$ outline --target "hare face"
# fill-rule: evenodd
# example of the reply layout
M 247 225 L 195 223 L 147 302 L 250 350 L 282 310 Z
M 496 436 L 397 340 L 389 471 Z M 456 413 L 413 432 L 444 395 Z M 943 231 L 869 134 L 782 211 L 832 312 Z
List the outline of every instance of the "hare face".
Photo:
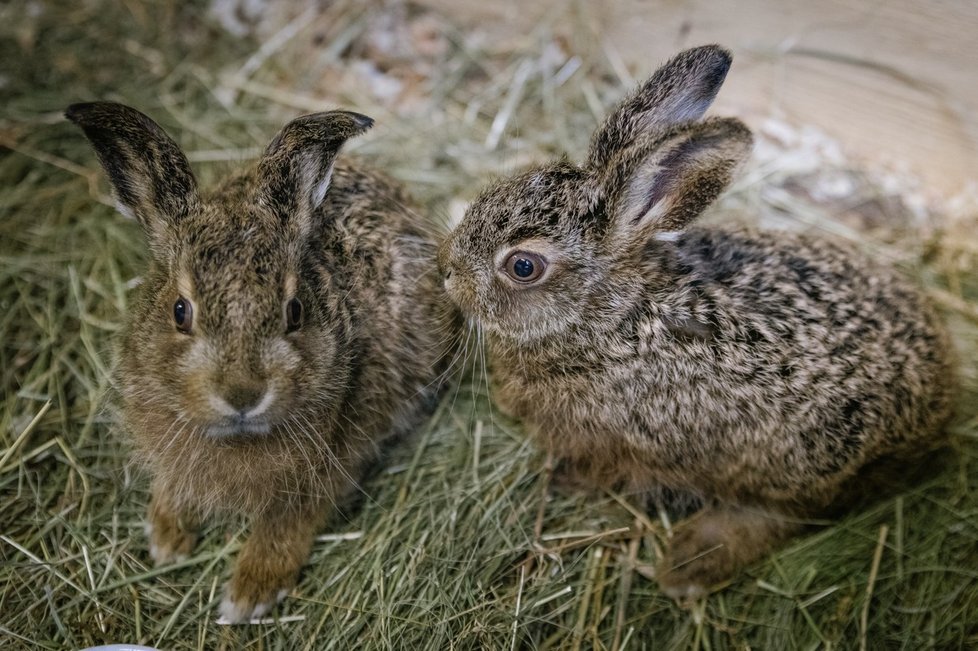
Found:
M 605 224 L 604 205 L 591 176 L 575 166 L 562 162 L 528 171 L 486 190 L 470 207 L 463 221 L 441 248 L 439 258 L 447 292 L 466 314 L 498 337 L 528 342 L 574 328 L 585 305 L 604 293 L 602 286 L 614 261 L 598 247 Z
M 185 418 L 193 429 L 211 437 L 267 435 L 277 425 L 293 417 L 300 405 L 317 403 L 316 396 L 328 393 L 321 381 L 328 361 L 335 355 L 336 341 L 328 329 L 321 327 L 312 290 L 299 282 L 297 254 L 282 255 L 293 248 L 275 215 L 224 195 L 220 200 L 203 203 L 200 212 L 187 216 L 172 234 L 180 249 L 167 273 L 152 275 L 132 321 L 133 338 L 142 341 L 145 354 L 130 362 L 136 384 L 131 391 L 150 394 L 159 389 L 169 395 L 175 418 Z M 158 370 L 163 359 L 171 360 L 162 376 Z
M 271 434 L 299 418 L 313 421 L 331 418 L 341 399 L 342 372 L 327 372 L 338 365 L 336 333 L 328 306 L 336 302 L 328 274 L 303 275 L 301 266 L 314 258 L 323 215 L 316 213 L 329 187 L 336 155 L 344 140 L 369 128 L 373 121 L 359 114 L 337 111 L 301 117 L 288 124 L 269 145 L 256 168 L 233 176 L 209 195 L 202 195 L 185 156 L 173 140 L 152 120 L 132 108 L 110 103 L 74 104 L 65 114 L 88 135 L 115 188 L 120 210 L 142 225 L 151 253 L 151 268 L 130 315 L 125 344 L 120 370 L 128 410 L 137 414 L 153 412 L 163 417 L 144 427 L 146 436 L 168 439 L 179 435 L 217 438 Z

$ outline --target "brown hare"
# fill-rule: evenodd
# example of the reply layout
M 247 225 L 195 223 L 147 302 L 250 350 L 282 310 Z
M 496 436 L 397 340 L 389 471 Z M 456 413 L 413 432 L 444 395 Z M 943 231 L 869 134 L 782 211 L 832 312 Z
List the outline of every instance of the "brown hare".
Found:
M 249 517 L 252 529 L 240 551 L 220 611 L 226 621 L 241 621 L 263 614 L 292 588 L 316 533 L 336 505 L 349 495 L 386 442 L 416 427 L 435 402 L 439 375 L 446 359 L 446 320 L 452 317 L 436 272 L 436 244 L 401 188 L 372 171 L 335 161 L 343 142 L 371 127 L 372 120 L 356 113 L 333 111 L 300 117 L 281 129 L 256 166 L 233 175 L 208 193 L 200 192 L 185 155 L 157 124 L 135 109 L 112 103 L 73 104 L 65 115 L 85 131 L 112 183 L 122 212 L 136 219 L 145 232 L 151 254 L 149 268 L 132 301 L 120 345 L 117 375 L 125 423 L 137 457 L 153 475 L 148 520 L 151 556 L 160 564 L 190 553 L 203 520 L 218 513 Z
M 486 333 L 497 403 L 524 422 L 539 445 L 553 455 L 565 480 L 598 488 L 678 495 L 702 508 L 677 526 L 657 575 L 663 590 L 678 599 L 700 596 L 801 529 L 804 519 L 823 515 L 843 498 L 844 485 L 875 459 L 915 454 L 935 447 L 949 412 L 951 377 L 948 343 L 940 321 L 918 292 L 896 274 L 837 244 L 806 235 L 691 225 L 725 188 L 753 147 L 751 132 L 738 119 L 702 117 L 724 80 L 732 58 L 717 45 L 682 51 L 624 100 L 593 136 L 583 165 L 561 159 L 492 183 L 480 194 L 438 254 L 448 294 Z

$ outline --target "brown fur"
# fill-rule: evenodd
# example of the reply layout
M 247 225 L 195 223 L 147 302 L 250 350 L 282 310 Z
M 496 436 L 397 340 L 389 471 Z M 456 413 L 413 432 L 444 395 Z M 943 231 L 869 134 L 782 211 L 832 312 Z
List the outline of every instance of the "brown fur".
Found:
M 659 573 L 664 589 L 678 598 L 700 595 L 799 530 L 798 519 L 824 515 L 866 464 L 883 457 L 915 454 L 941 443 L 941 428 L 949 413 L 952 371 L 946 335 L 930 306 L 899 275 L 838 244 L 808 236 L 727 228 L 702 228 L 689 225 L 721 193 L 751 149 L 750 131 L 736 119 L 700 119 L 722 82 L 731 61 L 725 50 L 711 45 L 682 52 L 624 101 L 594 135 L 586 163 L 580 166 L 561 159 L 489 185 L 439 252 L 449 296 L 487 332 L 497 403 L 523 420 L 537 442 L 558 459 L 557 469 L 588 486 L 682 496 L 683 503 L 703 503 L 704 511 L 678 528 Z M 547 270 L 536 282 L 519 282 L 503 265 L 521 250 L 547 259 Z
M 388 441 L 413 429 L 434 403 L 445 358 L 451 315 L 438 284 L 433 239 L 401 189 L 373 171 L 334 162 L 342 142 L 370 127 L 370 118 L 340 111 L 304 116 L 288 124 L 270 145 L 256 167 L 232 176 L 208 194 L 199 193 L 188 163 L 176 144 L 144 114 L 118 104 L 101 103 L 70 106 L 66 115 L 86 131 L 112 181 L 122 209 L 144 225 L 152 254 L 150 266 L 134 297 L 121 344 L 117 374 L 125 420 L 137 457 L 153 475 L 149 523 L 152 555 L 160 563 L 191 552 L 199 523 L 216 514 L 244 515 L 252 521 L 252 531 L 239 554 L 221 614 L 233 622 L 262 614 L 292 586 L 316 533 L 332 509 L 357 489 L 357 482 Z M 189 335 L 175 327 L 174 305 L 180 296 L 193 304 L 193 326 Z M 301 323 L 291 329 L 286 315 L 292 298 L 302 301 Z

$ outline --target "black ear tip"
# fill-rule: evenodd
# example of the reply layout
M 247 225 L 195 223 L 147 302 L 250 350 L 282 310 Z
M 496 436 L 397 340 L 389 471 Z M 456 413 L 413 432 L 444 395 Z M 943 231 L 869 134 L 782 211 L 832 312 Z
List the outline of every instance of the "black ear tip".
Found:
M 719 62 L 728 63 L 732 61 L 732 55 L 729 49 L 715 43 L 691 48 L 685 52 L 696 58 L 702 58 L 711 59 Z
M 717 44 L 711 44 L 689 49 L 678 55 L 684 62 L 680 65 L 687 70 L 696 71 L 695 76 L 699 78 L 711 92 L 716 92 L 723 83 L 732 63 L 732 55 L 730 51 Z
M 361 131 L 365 131 L 371 128 L 374 124 L 374 119 L 362 114 L 354 112 L 347 112 L 348 114 L 353 120 L 356 125 Z
M 721 83 L 732 65 L 733 55 L 729 50 L 718 45 L 713 45 L 709 47 L 715 73 Z
M 682 54 L 687 56 L 689 61 L 697 63 L 712 70 L 718 74 L 726 74 L 732 63 L 732 53 L 727 49 L 717 44 L 711 44 L 689 49 Z
M 67 107 L 64 114 L 68 120 L 84 128 L 91 126 L 103 126 L 125 122 L 155 131 L 159 128 L 150 118 L 137 110 L 126 105 L 114 102 L 97 101 L 91 102 L 74 103 Z
M 67 107 L 64 112 L 65 118 L 74 123 L 79 124 L 83 120 L 85 115 L 89 112 L 93 105 L 92 103 L 74 103 Z
M 714 56 L 728 65 L 732 62 L 733 55 L 730 50 L 718 44 L 713 44 L 708 46 L 707 46 L 712 52 Z

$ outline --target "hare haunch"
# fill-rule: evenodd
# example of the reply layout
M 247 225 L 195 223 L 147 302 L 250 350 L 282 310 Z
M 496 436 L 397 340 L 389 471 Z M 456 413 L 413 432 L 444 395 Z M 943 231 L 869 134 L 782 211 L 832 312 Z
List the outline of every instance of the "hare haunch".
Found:
M 497 402 L 524 422 L 539 445 L 553 455 L 564 478 L 593 487 L 679 495 L 703 508 L 676 528 L 657 575 L 665 592 L 680 599 L 699 596 L 801 529 L 802 520 L 825 513 L 842 498 L 843 486 L 874 459 L 915 455 L 936 446 L 949 411 L 951 378 L 948 345 L 941 323 L 916 290 L 894 273 L 841 246 L 811 236 L 690 225 L 726 187 L 753 145 L 750 130 L 736 119 L 703 118 L 731 64 L 727 51 L 709 45 L 680 53 L 620 104 L 593 136 L 586 159 L 581 166 L 561 159 L 488 185 L 438 252 L 449 296 L 486 331 Z
M 377 173 L 335 161 L 343 142 L 371 127 L 372 120 L 356 113 L 335 111 L 303 116 L 291 122 L 275 137 L 256 166 L 231 176 L 209 193 L 200 193 L 186 157 L 160 127 L 140 112 L 116 103 L 71 105 L 65 115 L 85 131 L 112 183 L 122 212 L 136 219 L 145 231 L 151 255 L 149 268 L 133 299 L 121 341 L 117 373 L 124 419 L 137 457 L 153 475 L 148 520 L 151 556 L 160 564 L 191 552 L 201 521 L 214 514 L 243 515 L 251 520 L 251 531 L 240 552 L 221 607 L 222 618 L 239 621 L 263 614 L 292 587 L 317 532 L 335 505 L 349 495 L 386 442 L 416 427 L 433 404 L 448 337 L 443 327 L 450 315 L 435 269 L 435 243 L 401 189 Z

